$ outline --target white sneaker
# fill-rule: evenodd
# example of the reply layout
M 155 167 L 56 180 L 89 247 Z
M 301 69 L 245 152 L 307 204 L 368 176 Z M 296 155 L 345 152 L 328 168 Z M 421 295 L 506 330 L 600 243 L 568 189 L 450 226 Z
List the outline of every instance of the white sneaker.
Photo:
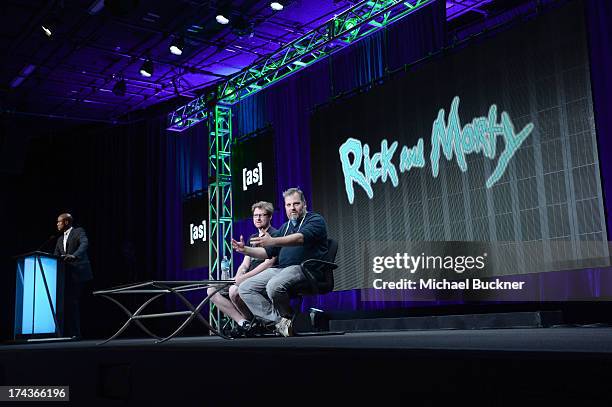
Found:
M 293 334 L 292 322 L 291 320 L 283 317 L 277 324 L 275 324 L 277 332 L 281 334 L 282 336 L 286 337 L 293 336 L 294 332 Z

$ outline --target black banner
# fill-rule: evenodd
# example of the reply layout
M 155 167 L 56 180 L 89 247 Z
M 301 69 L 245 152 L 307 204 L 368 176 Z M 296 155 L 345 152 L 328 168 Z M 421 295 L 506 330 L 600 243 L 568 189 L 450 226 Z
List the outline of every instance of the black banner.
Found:
M 276 180 L 273 129 L 267 129 L 258 135 L 244 140 L 240 140 L 232 146 L 232 180 L 233 214 L 235 220 L 251 218 L 251 206 L 258 201 L 267 201 L 275 204 L 276 190 L 275 186 Z
M 209 258 L 208 248 L 209 244 L 209 216 L 208 209 L 209 205 L 207 191 L 203 192 L 187 199 L 183 203 L 183 269 L 189 269 L 208 266 Z
M 576 259 L 604 259 L 608 257 L 607 240 L 591 92 L 590 76 L 582 2 L 574 2 L 531 21 L 428 62 L 369 91 L 321 109 L 311 119 L 312 148 L 313 210 L 323 213 L 328 223 L 328 234 L 339 241 L 338 262 L 341 266 L 336 273 L 336 290 L 365 287 L 360 277 L 364 243 L 387 241 L 425 241 L 544 242 L 540 245 L 529 245 L 530 254 L 524 253 L 525 245 L 515 245 L 517 264 L 514 273 L 541 272 L 540 263 L 529 263 L 532 258 L 544 259 L 550 270 L 563 264 L 576 264 Z M 571 242 L 563 246 L 546 243 L 560 240 Z M 599 243 L 595 245 L 580 245 L 579 241 Z

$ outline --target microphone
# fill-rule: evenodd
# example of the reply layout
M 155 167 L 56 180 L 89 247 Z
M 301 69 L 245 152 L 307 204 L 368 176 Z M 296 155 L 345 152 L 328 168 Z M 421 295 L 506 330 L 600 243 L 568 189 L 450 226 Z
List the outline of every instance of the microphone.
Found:
M 40 247 L 36 249 L 36 251 L 40 251 L 41 250 L 46 246 L 53 240 L 57 238 L 60 234 L 62 232 L 58 232 L 49 236 L 49 237 Z

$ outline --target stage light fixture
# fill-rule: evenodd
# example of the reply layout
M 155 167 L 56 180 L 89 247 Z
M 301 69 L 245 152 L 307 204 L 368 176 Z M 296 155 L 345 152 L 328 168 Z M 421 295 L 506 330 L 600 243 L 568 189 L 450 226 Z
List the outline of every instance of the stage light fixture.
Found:
M 57 23 L 53 20 L 49 19 L 47 20 L 42 22 L 41 24 L 41 28 L 46 36 L 50 38 L 51 38 L 56 31 Z
M 284 6 L 281 2 L 271 2 L 270 5 L 271 9 L 275 11 L 279 11 L 283 10 Z
M 230 21 L 228 17 L 226 17 L 226 13 L 223 13 L 219 12 L 216 16 L 215 18 L 218 23 L 223 25 L 227 25 Z
M 125 96 L 127 88 L 125 80 L 121 77 L 115 84 L 112 90 L 113 94 L 114 94 L 121 97 Z
M 147 59 L 143 64 L 140 69 L 140 74 L 143 76 L 148 78 L 152 76 L 153 72 L 153 64 L 151 60 Z
M 92 4 L 90 5 L 88 9 L 88 13 L 91 15 L 97 15 L 104 7 L 105 0 L 94 0 Z
M 184 39 L 181 37 L 175 37 L 172 41 L 169 48 L 171 53 L 178 56 L 182 55 L 184 47 Z

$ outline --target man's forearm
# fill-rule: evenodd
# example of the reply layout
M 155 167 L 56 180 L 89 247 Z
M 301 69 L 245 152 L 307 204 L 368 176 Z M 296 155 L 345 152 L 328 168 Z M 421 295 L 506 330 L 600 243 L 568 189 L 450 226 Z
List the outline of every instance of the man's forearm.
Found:
M 248 268 L 241 265 L 236 271 L 236 276 L 242 274 L 246 274 Z
M 280 237 L 275 237 L 271 239 L 272 244 L 269 246 L 287 247 L 285 246 L 296 246 L 303 245 L 304 241 L 304 235 L 301 233 L 294 233 L 289 235 Z
M 245 272 L 245 277 L 250 278 L 269 268 L 274 264 L 275 260 L 275 258 L 271 258 L 273 259 L 268 259 L 264 261 L 264 262 L 260 264 L 252 270 L 246 273 Z
M 261 247 L 255 247 L 245 246 L 244 249 L 244 254 L 253 257 L 261 259 L 267 259 L 268 257 L 267 253 L 265 249 Z

